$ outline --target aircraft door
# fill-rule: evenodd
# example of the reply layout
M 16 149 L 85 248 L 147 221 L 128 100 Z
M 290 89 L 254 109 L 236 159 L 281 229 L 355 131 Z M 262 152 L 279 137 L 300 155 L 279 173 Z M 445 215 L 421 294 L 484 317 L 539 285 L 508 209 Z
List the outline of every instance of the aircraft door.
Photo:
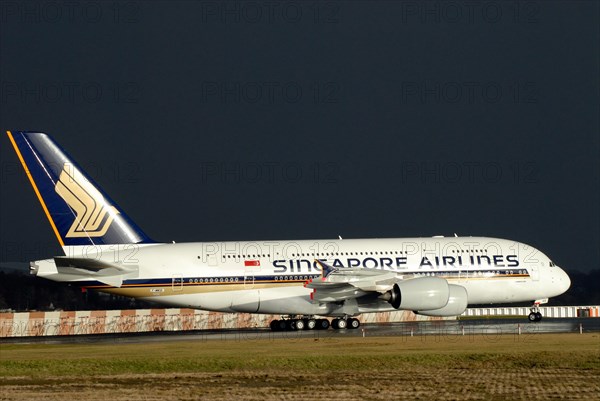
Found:
M 246 268 L 244 272 L 244 289 L 252 289 L 254 288 L 255 280 L 255 270 L 251 268 Z
M 244 291 L 239 291 L 232 303 L 231 308 L 237 312 L 254 313 L 258 311 L 260 303 L 260 291 L 255 288 L 255 274 L 259 273 L 255 268 L 247 267 L 244 272 Z
M 172 278 L 172 291 L 175 292 L 179 292 L 183 290 L 183 279 L 181 275 L 173 275 Z
M 540 275 L 539 268 L 537 265 L 532 264 L 532 265 L 527 266 L 530 276 L 533 281 L 537 281 L 540 279 Z

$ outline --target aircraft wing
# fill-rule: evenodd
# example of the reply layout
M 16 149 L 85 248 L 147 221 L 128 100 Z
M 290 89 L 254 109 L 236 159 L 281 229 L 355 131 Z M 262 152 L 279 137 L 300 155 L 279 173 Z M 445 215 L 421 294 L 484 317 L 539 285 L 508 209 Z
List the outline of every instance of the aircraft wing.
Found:
M 356 269 L 352 268 L 338 269 L 332 267 L 318 260 L 316 262 L 320 265 L 323 274 L 321 278 L 310 280 L 305 284 L 305 288 L 310 288 L 314 290 L 311 296 L 314 301 L 323 302 L 339 302 L 353 298 L 357 298 L 372 292 L 383 293 L 391 289 L 395 283 L 399 280 L 397 273 L 393 272 L 375 269 Z
M 125 266 L 120 264 L 112 263 L 100 260 L 83 258 L 55 257 L 54 260 L 58 273 L 73 276 L 73 281 L 88 280 L 96 280 L 115 287 L 121 287 L 124 278 L 138 277 L 138 266 Z

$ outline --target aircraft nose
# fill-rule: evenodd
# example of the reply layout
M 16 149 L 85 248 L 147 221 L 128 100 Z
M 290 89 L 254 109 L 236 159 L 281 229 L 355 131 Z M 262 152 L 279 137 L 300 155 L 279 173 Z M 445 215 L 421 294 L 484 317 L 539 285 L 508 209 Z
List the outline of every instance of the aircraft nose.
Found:
M 565 292 L 569 289 L 571 285 L 571 281 L 569 277 L 565 271 L 559 267 L 558 278 L 559 289 L 561 290 L 561 294 Z

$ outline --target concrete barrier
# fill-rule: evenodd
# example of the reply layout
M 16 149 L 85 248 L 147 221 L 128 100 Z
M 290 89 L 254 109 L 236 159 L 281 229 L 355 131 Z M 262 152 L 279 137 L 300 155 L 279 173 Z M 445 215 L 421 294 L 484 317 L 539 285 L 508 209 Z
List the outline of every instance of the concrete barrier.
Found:
M 76 335 L 146 332 L 261 328 L 268 327 L 271 320 L 279 318 L 281 316 L 255 314 L 211 312 L 191 309 L 168 308 L 166 309 L 117 310 L 0 313 L 0 338 L 13 337 Z M 378 323 L 446 320 L 455 318 L 440 318 L 417 315 L 409 311 L 396 311 L 392 312 L 362 314 L 360 317 L 361 323 Z M 600 315 L 600 306 L 555 306 L 539 308 L 544 317 L 555 318 L 596 317 Z M 462 316 L 476 317 L 501 316 L 528 316 L 529 307 L 504 307 L 502 308 L 469 308 Z
M 232 329 L 259 328 L 268 327 L 270 321 L 281 316 L 255 314 L 210 312 L 201 310 L 169 308 L 170 309 L 114 310 L 84 311 L 30 312 L 18 313 L 0 313 L 0 338 L 5 337 L 53 336 L 68 335 L 81 335 L 142 332 L 201 330 Z M 416 315 L 409 311 L 393 311 L 395 312 L 374 313 L 361 315 L 360 320 L 364 323 L 379 323 L 409 321 L 429 321 L 443 319 Z

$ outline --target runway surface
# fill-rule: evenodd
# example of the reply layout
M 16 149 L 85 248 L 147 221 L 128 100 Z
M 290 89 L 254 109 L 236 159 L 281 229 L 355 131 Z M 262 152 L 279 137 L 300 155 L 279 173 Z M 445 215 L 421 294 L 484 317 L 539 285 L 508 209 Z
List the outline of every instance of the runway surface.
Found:
M 137 343 L 167 341 L 205 341 L 220 340 L 243 341 L 284 339 L 288 340 L 299 339 L 319 339 L 340 337 L 399 336 L 417 336 L 430 337 L 436 341 L 451 341 L 458 336 L 485 335 L 491 340 L 501 335 L 510 335 L 531 336 L 544 333 L 561 333 L 600 332 L 600 318 L 567 318 L 555 319 L 547 318 L 540 322 L 528 322 L 526 318 L 518 319 L 480 319 L 390 323 L 382 324 L 366 324 L 357 329 L 295 331 L 273 332 L 265 328 L 237 330 L 212 330 L 202 331 L 135 333 L 43 337 L 9 338 L 0 339 L 0 343 L 44 343 L 48 344 L 89 343 Z

